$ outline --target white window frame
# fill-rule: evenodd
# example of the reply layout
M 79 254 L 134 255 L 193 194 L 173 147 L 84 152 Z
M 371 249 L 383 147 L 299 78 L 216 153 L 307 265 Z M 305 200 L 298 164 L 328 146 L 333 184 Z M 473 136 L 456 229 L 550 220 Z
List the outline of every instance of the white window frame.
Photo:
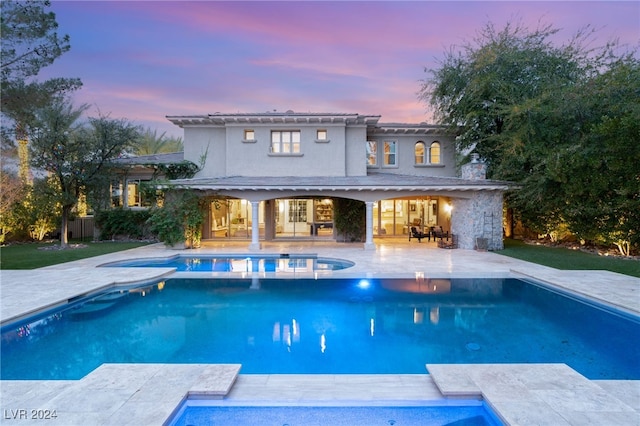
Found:
M 271 130 L 271 153 L 278 155 L 293 155 L 300 154 L 301 144 L 301 134 L 300 130 Z
M 243 135 L 243 142 L 254 142 L 256 141 L 255 136 L 255 130 L 251 129 L 245 129 Z
M 383 143 L 383 167 L 398 167 L 398 145 L 397 141 L 389 140 L 384 140 Z M 386 149 L 389 148 L 389 150 Z
M 415 143 L 414 148 L 414 160 L 416 165 L 423 165 L 426 163 L 427 157 L 427 148 L 426 144 L 422 141 L 419 141 Z M 420 144 L 422 147 L 422 153 L 420 161 L 419 159 L 418 152 L 418 148 Z
M 378 150 L 377 141 L 366 141 L 366 161 L 368 167 L 378 167 Z
M 436 141 L 432 142 L 429 148 L 429 163 L 432 164 L 436 164 L 438 165 L 442 163 L 441 150 L 441 146 L 440 142 Z M 438 152 L 434 156 L 434 151 Z M 435 159 L 437 161 L 434 161 L 434 157 Z

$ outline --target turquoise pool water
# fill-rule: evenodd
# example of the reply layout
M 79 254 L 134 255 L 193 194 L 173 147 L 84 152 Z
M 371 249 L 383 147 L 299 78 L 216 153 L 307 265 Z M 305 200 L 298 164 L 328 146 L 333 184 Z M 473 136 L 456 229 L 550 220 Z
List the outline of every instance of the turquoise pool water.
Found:
M 249 256 L 245 255 L 226 255 L 192 256 L 178 255 L 167 258 L 143 259 L 135 259 L 110 263 L 102 266 L 113 267 L 172 267 L 181 272 L 283 272 L 339 270 L 351 267 L 355 264 L 349 260 L 294 254 L 276 254 L 272 255 Z
M 442 401 L 443 405 L 415 406 L 272 406 L 231 406 L 208 401 L 187 401 L 173 419 L 168 422 L 168 426 L 208 425 L 225 426 L 250 425 L 273 426 L 292 425 L 318 426 L 331 425 L 366 426 L 382 425 L 387 426 L 425 425 L 436 426 L 498 426 L 503 424 L 482 401 L 462 401 L 452 402 Z
M 524 281 L 513 279 L 425 279 L 356 280 L 346 279 L 292 280 L 261 279 L 258 283 L 242 279 L 172 279 L 143 287 L 117 291 L 42 317 L 4 327 L 2 331 L 1 362 L 1 379 L 79 379 L 103 363 L 241 363 L 243 374 L 320 374 L 423 374 L 427 363 L 565 363 L 590 379 L 640 379 L 640 321 L 638 317 L 614 313 L 604 308 L 583 303 Z

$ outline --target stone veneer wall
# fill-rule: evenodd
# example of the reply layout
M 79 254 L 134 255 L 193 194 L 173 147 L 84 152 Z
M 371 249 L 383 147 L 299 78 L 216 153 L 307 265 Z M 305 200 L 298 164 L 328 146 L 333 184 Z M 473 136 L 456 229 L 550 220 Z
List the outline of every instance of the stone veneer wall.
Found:
M 503 195 L 501 191 L 479 191 L 473 193 L 472 198 L 451 198 L 452 205 L 451 230 L 453 234 L 458 235 L 458 247 L 462 249 L 476 249 L 476 238 L 487 238 L 489 250 L 498 250 L 503 249 L 503 232 L 502 217 Z M 477 154 L 472 154 L 472 162 L 462 165 L 461 172 L 462 179 L 471 180 L 486 180 L 487 165 L 479 160 Z
M 458 236 L 458 248 L 463 249 L 476 249 L 476 238 L 488 238 L 488 250 L 499 250 L 504 248 L 503 241 L 502 209 L 503 205 L 503 196 L 501 191 L 480 191 L 474 193 L 471 198 L 451 198 L 452 208 L 451 227 L 452 233 Z
M 486 180 L 486 175 L 487 167 L 485 163 L 475 162 L 464 164 L 461 168 L 461 175 L 462 179 L 475 180 Z

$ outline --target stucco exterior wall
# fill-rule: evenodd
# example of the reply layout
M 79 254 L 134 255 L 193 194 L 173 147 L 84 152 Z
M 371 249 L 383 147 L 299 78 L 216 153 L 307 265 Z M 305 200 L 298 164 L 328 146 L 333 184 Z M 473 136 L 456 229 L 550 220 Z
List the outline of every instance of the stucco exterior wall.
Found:
M 366 157 L 366 126 L 351 126 L 346 128 L 345 164 L 345 170 L 346 176 L 366 176 L 367 172 Z
M 229 124 L 222 126 L 185 127 L 185 159 L 198 164 L 203 153 L 207 153 L 205 166 L 195 177 L 248 176 L 361 176 L 366 175 L 365 151 L 366 131 L 365 126 L 347 127 L 343 124 Z M 300 153 L 278 154 L 271 152 L 271 132 L 276 130 L 301 132 Z M 254 130 L 255 136 L 254 140 L 244 140 L 245 130 Z M 317 140 L 317 130 L 327 130 L 327 140 Z
M 210 126 L 212 127 L 188 127 L 184 129 L 184 159 L 192 162 L 197 165 L 201 166 L 201 157 L 205 160 L 202 170 L 197 173 L 195 177 L 221 177 L 227 174 L 226 166 L 227 162 L 227 156 L 225 138 L 225 128 Z
M 386 173 L 421 176 L 430 176 L 453 177 L 457 175 L 455 153 L 455 146 L 452 138 L 444 135 L 404 135 L 375 133 L 369 136 L 370 140 L 374 140 L 378 142 L 378 165 L 374 166 L 368 166 L 368 170 L 382 172 Z M 427 150 L 433 142 L 439 142 L 441 147 L 441 160 L 439 164 L 416 164 L 415 159 L 415 144 L 420 141 L 424 142 Z M 397 166 L 385 166 L 383 163 L 383 141 L 397 141 Z
M 368 135 L 367 125 L 341 122 L 313 123 L 267 123 L 257 122 L 205 124 L 184 127 L 185 159 L 200 165 L 202 157 L 206 154 L 205 164 L 196 177 L 253 176 L 366 176 L 370 171 L 406 175 L 456 177 L 454 138 L 445 135 L 385 133 L 385 127 Z M 271 153 L 271 131 L 301 131 L 300 153 L 287 154 Z M 427 149 L 435 140 L 441 144 L 441 164 L 415 164 L 415 144 L 419 141 L 424 142 Z M 397 145 L 397 163 L 392 166 L 384 166 L 382 142 L 386 140 L 394 140 Z M 368 167 L 366 161 L 366 140 L 376 140 L 378 144 L 378 166 Z M 327 140 L 317 140 L 317 130 L 327 130 Z M 251 140 L 245 140 L 245 130 L 253 130 L 255 137 Z
M 344 126 L 285 124 L 269 124 L 237 127 L 228 125 L 226 138 L 227 150 L 227 175 L 232 176 L 345 176 L 345 135 Z M 271 131 L 300 131 L 300 153 L 282 154 L 271 153 Z M 248 128 L 255 130 L 255 142 L 248 143 L 242 141 L 244 130 Z M 327 141 L 316 141 L 318 129 L 327 130 Z

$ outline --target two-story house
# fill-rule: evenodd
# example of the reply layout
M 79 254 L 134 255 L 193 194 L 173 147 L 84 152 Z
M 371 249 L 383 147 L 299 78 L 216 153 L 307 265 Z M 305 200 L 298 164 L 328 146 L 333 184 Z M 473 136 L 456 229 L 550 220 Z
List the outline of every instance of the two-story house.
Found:
M 207 217 L 203 231 L 203 239 L 250 239 L 250 249 L 259 249 L 261 240 L 295 239 L 335 239 L 332 200 L 338 197 L 363 201 L 366 206 L 366 225 L 365 248 L 375 248 L 373 236 L 408 236 L 412 225 L 423 231 L 437 225 L 457 236 L 459 248 L 474 249 L 477 238 L 487 238 L 490 250 L 502 248 L 502 193 L 509 188 L 506 183 L 485 180 L 485 165 L 475 161 L 462 167 L 462 177 L 457 177 L 454 135 L 448 134 L 443 127 L 425 124 L 379 123 L 380 116 L 342 113 L 303 113 L 289 111 L 285 112 L 213 114 L 190 116 L 167 116 L 168 120 L 184 129 L 184 159 L 203 166 L 193 178 L 172 181 L 178 185 L 210 198 Z

